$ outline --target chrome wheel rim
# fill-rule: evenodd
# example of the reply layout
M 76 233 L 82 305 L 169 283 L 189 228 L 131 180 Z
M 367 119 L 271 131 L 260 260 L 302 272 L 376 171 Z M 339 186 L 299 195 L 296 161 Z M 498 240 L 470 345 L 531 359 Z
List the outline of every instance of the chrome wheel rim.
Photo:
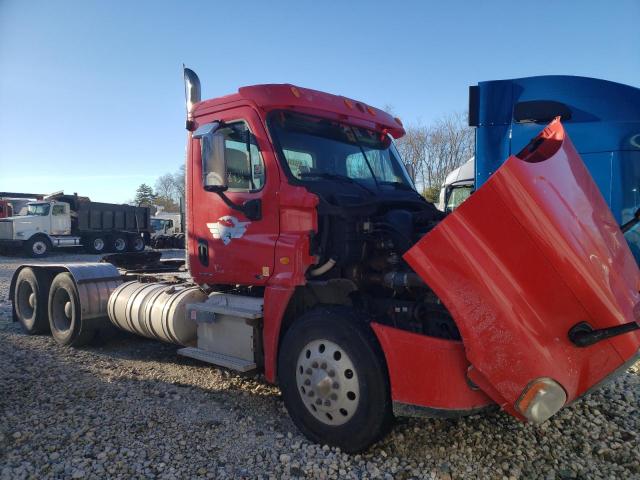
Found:
M 37 304 L 37 298 L 33 289 L 30 283 L 25 281 L 21 281 L 17 288 L 16 297 L 16 308 L 21 319 L 27 320 L 33 317 Z
M 134 250 L 139 251 L 144 249 L 144 243 L 142 238 L 136 238 L 134 241 Z
M 33 243 L 32 248 L 33 253 L 37 255 L 41 255 L 45 253 L 47 249 L 47 247 L 44 241 L 38 240 Z
M 71 327 L 71 321 L 73 314 L 73 309 L 72 300 L 68 292 L 62 288 L 58 288 L 53 294 L 51 305 L 51 319 L 56 329 L 60 332 L 67 332 Z
M 351 419 L 357 410 L 360 398 L 358 375 L 348 354 L 337 344 L 328 340 L 323 339 L 310 342 L 303 348 L 298 358 L 296 369 L 296 381 L 299 395 L 307 410 L 317 419 L 324 424 L 334 426 L 342 425 Z
M 121 238 L 117 238 L 114 242 L 114 249 L 119 252 L 122 251 L 124 251 L 126 248 L 126 244 L 125 240 Z
M 100 238 L 95 238 L 93 242 L 94 249 L 97 251 L 100 251 L 104 249 L 104 241 Z

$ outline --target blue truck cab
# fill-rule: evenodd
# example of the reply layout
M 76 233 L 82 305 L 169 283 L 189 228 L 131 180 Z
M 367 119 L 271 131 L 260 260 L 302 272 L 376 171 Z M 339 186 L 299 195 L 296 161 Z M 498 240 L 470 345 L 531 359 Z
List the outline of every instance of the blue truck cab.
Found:
M 517 153 L 555 117 L 560 116 L 564 126 L 620 225 L 632 220 L 640 205 L 640 89 L 631 86 L 593 78 L 573 76 L 539 76 L 515 79 L 483 82 L 469 88 L 469 124 L 476 127 L 475 176 L 475 189 L 479 188 L 511 154 Z M 637 226 L 624 233 L 636 259 L 640 264 L 640 227 Z

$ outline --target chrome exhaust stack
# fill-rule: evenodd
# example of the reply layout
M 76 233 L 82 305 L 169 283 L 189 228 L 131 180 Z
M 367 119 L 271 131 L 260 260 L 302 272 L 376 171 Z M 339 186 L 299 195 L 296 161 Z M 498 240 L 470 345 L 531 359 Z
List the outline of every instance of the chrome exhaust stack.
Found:
M 190 131 L 195 130 L 195 124 L 193 120 L 192 112 L 193 106 L 201 101 L 201 84 L 198 75 L 192 70 L 183 66 L 183 72 L 185 89 L 186 119 L 186 129 Z

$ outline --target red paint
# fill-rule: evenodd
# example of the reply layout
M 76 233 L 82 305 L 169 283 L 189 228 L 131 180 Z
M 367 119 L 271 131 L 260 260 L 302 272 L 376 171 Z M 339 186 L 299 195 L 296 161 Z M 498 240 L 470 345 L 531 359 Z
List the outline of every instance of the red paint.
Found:
M 280 172 L 269 140 L 261 120 L 254 109 L 246 106 L 236 106 L 198 119 L 200 124 L 218 120 L 230 122 L 237 120 L 244 120 L 256 138 L 265 165 L 266 181 L 262 190 L 255 192 L 226 192 L 227 196 L 238 205 L 250 199 L 261 199 L 263 204 L 261 221 L 250 221 L 241 213 L 228 207 L 217 193 L 205 191 L 202 185 L 202 168 L 198 141 L 192 140 L 191 151 L 187 174 L 189 178 L 187 202 L 189 229 L 188 256 L 190 271 L 196 282 L 202 284 L 229 284 L 262 285 L 266 284 L 274 267 L 274 249 L 279 233 L 279 220 L 278 193 L 280 182 Z M 248 222 L 242 238 L 233 238 L 226 244 L 220 239 L 215 239 L 207 224 L 218 222 L 223 216 L 233 216 L 241 222 Z M 203 265 L 198 258 L 198 240 L 204 240 L 208 242 L 209 257 L 208 266 Z
M 480 390 L 473 390 L 467 381 L 466 374 L 469 365 L 462 342 L 445 340 L 412 333 L 375 323 L 371 324 L 384 352 L 389 373 L 393 401 L 412 405 L 427 406 L 434 409 L 467 411 L 493 404 L 492 400 Z
M 512 156 L 484 185 L 409 251 L 404 257 L 437 294 L 452 314 L 460 329 L 468 359 L 473 366 L 469 377 L 506 410 L 515 415 L 514 404 L 528 383 L 538 377 L 551 377 L 562 385 L 570 402 L 612 372 L 640 349 L 640 333 L 636 331 L 584 348 L 575 347 L 568 339 L 567 332 L 575 323 L 587 321 L 595 328 L 615 326 L 634 320 L 633 308 L 639 301 L 640 273 L 620 230 L 606 204 L 559 121 L 553 121 L 540 135 L 541 144 L 534 153 Z
M 0 200 L 0 218 L 4 218 L 11 217 L 13 214 L 12 208 L 10 204 L 6 201 L 4 200 Z
M 278 345 L 280 333 L 281 323 L 288 304 L 294 292 L 294 288 L 278 287 L 269 287 L 265 288 L 264 307 L 263 335 L 264 357 L 264 362 L 265 376 L 267 380 L 274 383 L 276 382 Z
M 541 134 L 542 143 L 530 156 L 511 157 L 484 186 L 404 256 L 449 308 L 461 331 L 463 342 L 447 341 L 418 335 L 377 324 L 372 325 L 386 356 L 394 401 L 446 410 L 471 410 L 495 401 L 516 416 L 513 406 L 527 384 L 536 377 L 549 376 L 565 387 L 570 402 L 619 366 L 640 348 L 640 333 L 630 333 L 580 350 L 568 341 L 567 332 L 576 323 L 587 320 L 595 328 L 618 325 L 633 320 L 633 309 L 639 300 L 640 274 L 616 223 L 559 122 L 554 122 Z M 263 338 L 266 379 L 276 381 L 277 352 L 282 320 L 295 288 L 306 283 L 305 273 L 317 260 L 310 255 L 310 238 L 317 233 L 317 197 L 301 187 L 289 185 L 264 125 L 267 113 L 278 108 L 292 109 L 390 133 L 396 138 L 405 134 L 400 124 L 386 113 L 341 97 L 287 85 L 266 85 L 241 88 L 238 93 L 195 105 L 194 118 L 199 125 L 216 120 L 246 120 L 257 141 L 265 166 L 266 184 L 259 192 L 227 192 L 235 203 L 261 198 L 263 219 L 254 222 L 228 207 L 217 194 L 203 190 L 199 144 L 189 137 L 187 162 L 188 256 L 191 273 L 198 284 L 237 284 L 265 286 Z M 245 234 L 226 243 L 213 237 L 206 223 L 236 224 L 225 215 L 247 223 Z M 198 240 L 207 240 L 209 247 L 208 267 L 198 259 Z M 467 374 L 482 390 L 472 390 L 467 383 Z

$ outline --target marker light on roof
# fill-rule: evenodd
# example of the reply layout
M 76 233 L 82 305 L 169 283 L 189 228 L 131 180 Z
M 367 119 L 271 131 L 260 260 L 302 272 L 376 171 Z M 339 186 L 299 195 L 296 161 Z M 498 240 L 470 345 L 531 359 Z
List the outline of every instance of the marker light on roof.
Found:
M 353 109 L 353 103 L 349 100 L 345 98 L 344 97 L 344 102 L 346 106 L 350 109 Z
M 363 113 L 364 113 L 365 110 L 363 105 L 362 104 L 358 102 L 357 104 L 356 102 L 356 105 L 357 109 Z
M 291 86 L 290 89 L 292 93 L 296 98 L 300 98 L 301 95 L 299 90 L 294 86 Z
M 370 115 L 371 114 L 373 116 L 377 115 L 376 114 L 374 110 L 369 106 L 366 107 L 366 108 Z
M 401 121 L 398 117 L 395 117 L 394 119 L 398 125 L 399 124 L 402 128 L 403 125 Z

